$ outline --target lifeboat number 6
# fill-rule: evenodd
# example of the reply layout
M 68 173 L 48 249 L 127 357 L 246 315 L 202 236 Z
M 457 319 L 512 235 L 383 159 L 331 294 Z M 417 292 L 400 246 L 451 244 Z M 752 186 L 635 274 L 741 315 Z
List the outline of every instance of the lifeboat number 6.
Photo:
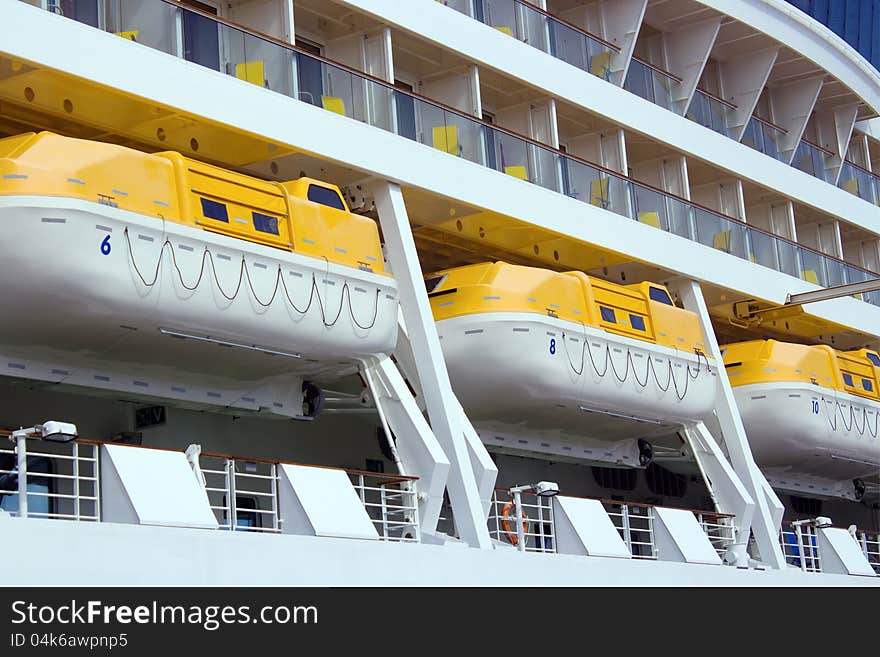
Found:
M 106 256 L 110 254 L 112 250 L 110 240 L 110 236 L 109 234 L 105 236 L 100 245 L 100 250 L 101 254 Z

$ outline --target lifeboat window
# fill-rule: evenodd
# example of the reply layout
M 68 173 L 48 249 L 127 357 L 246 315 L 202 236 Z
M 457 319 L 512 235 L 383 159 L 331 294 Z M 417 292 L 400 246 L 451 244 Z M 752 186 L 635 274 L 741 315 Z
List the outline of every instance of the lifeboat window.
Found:
M 278 222 L 278 218 L 256 212 L 252 212 L 253 223 L 256 230 L 261 232 L 279 235 Z
M 308 200 L 317 203 L 340 210 L 345 210 L 345 207 L 339 194 L 334 190 L 317 185 L 309 185 L 307 194 Z
M 849 386 L 853 386 L 853 380 L 851 375 L 847 373 L 843 373 L 843 380 L 845 385 Z
M 615 311 L 611 308 L 600 306 L 600 310 L 601 316 L 603 321 L 611 323 L 616 323 Z
M 201 204 L 204 217 L 220 221 L 227 222 L 229 221 L 228 216 L 227 206 L 223 203 L 218 202 L 203 198 L 201 198 Z
M 674 305 L 667 291 L 664 289 L 651 286 L 649 289 L 649 295 L 651 300 L 668 305 L 672 306 Z
M 880 357 L 876 354 L 871 352 L 867 352 L 866 355 L 869 361 L 875 366 L 880 367 Z
M 630 324 L 633 329 L 641 331 L 646 331 L 644 318 L 638 315 L 630 314 Z
M 863 378 L 862 381 L 862 385 L 865 390 L 871 392 L 873 392 L 873 385 L 871 381 Z

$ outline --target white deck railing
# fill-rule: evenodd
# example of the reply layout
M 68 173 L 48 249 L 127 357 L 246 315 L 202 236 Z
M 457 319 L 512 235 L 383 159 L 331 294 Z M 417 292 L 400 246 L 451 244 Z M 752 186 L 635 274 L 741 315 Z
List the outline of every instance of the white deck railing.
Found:
M 488 519 L 490 535 L 496 540 L 508 543 L 525 552 L 555 553 L 557 550 L 552 498 L 538 496 L 533 493 L 521 493 L 520 510 L 516 512 L 516 498 L 505 489 L 495 489 L 491 502 Z M 657 559 L 658 552 L 654 533 L 655 509 L 653 505 L 599 499 L 632 556 L 637 559 Z M 735 539 L 734 516 L 727 514 L 692 509 L 698 522 L 719 555 L 723 557 Z M 522 526 L 518 526 L 518 515 Z
M 14 444 L 0 436 L 2 447 L 0 451 L 0 508 L 17 517 L 23 517 L 85 521 L 101 521 L 99 444 L 86 442 L 72 442 L 64 443 L 45 441 L 38 438 L 18 438 Z
M 101 503 L 100 450 L 103 442 L 80 439 L 64 443 L 45 441 L 36 436 L 9 441 L 10 431 L 0 431 L 0 508 L 14 516 L 81 521 L 101 521 Z M 279 461 L 238 457 L 224 454 L 200 453 L 199 462 L 209 503 L 221 530 L 278 533 L 283 531 L 284 516 L 279 504 Z M 339 468 L 346 472 L 380 538 L 389 541 L 419 542 L 420 534 L 416 478 L 397 475 Z
M 780 544 L 785 560 L 789 565 L 798 567 L 805 572 L 821 572 L 821 562 L 818 544 L 816 527 L 808 522 L 802 521 L 797 521 L 783 526 L 779 535 Z

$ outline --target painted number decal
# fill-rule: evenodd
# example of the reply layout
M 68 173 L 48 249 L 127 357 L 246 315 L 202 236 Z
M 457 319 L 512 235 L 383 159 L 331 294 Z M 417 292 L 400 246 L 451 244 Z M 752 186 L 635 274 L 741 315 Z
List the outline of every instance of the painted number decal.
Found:
M 549 346 L 549 352 L 551 355 L 555 355 L 556 351 L 556 342 L 555 338 L 551 338 Z
M 812 400 L 812 413 L 815 414 L 819 414 L 820 404 L 819 406 L 819 401 L 816 400 Z
M 106 256 L 110 254 L 111 252 L 110 235 L 107 235 L 101 243 L 100 248 L 101 253 Z

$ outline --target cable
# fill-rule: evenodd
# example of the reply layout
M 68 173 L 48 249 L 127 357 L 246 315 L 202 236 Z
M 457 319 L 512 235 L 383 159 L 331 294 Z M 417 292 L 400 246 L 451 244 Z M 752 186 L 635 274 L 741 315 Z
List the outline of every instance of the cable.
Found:
M 614 363 L 609 342 L 605 342 L 605 361 L 601 372 L 596 364 L 585 325 L 581 323 L 583 330 L 583 340 L 580 369 L 576 368 L 571 358 L 565 332 L 562 333 L 562 339 L 568 362 L 571 369 L 578 376 L 582 376 L 586 362 L 585 355 L 589 354 L 591 364 L 594 371 L 600 379 L 604 378 L 610 368 L 616 380 L 620 383 L 625 383 L 628 379 L 631 370 L 638 387 L 644 389 L 648 387 L 649 376 L 652 372 L 657 388 L 666 393 L 671 384 L 679 401 L 683 400 L 687 394 L 690 380 L 696 380 L 701 373 L 703 360 L 705 361 L 707 374 L 711 373 L 707 355 L 699 349 L 695 349 L 698 365 L 696 370 L 692 369 L 691 364 L 687 363 L 683 390 L 681 390 L 673 372 L 673 364 L 671 356 L 667 358 L 667 379 L 664 386 L 661 383 L 655 367 L 653 354 L 648 353 L 644 381 L 639 380 L 631 349 L 627 346 L 625 358 L 626 367 L 621 377 Z
M 374 327 L 378 317 L 379 296 L 382 290 L 377 286 L 373 313 L 370 322 L 365 324 L 359 321 L 354 312 L 349 281 L 344 282 L 341 292 L 339 307 L 332 321 L 328 322 L 326 309 L 318 287 L 316 275 L 313 271 L 308 302 L 304 309 L 300 309 L 290 296 L 280 264 L 277 269 L 274 288 L 267 302 L 262 300 L 255 290 L 244 254 L 241 260 L 237 284 L 231 294 L 226 292 L 221 285 L 212 253 L 206 246 L 203 252 L 198 275 L 194 283 L 187 285 L 176 257 L 176 253 L 170 240 L 166 238 L 162 245 L 151 280 L 147 279 L 139 268 L 134 255 L 128 228 L 124 232 L 130 261 L 137 275 L 145 287 L 154 287 L 158 281 L 166 247 L 169 249 L 173 266 L 181 285 L 188 291 L 196 291 L 204 278 L 207 263 L 209 263 L 216 287 L 227 301 L 234 301 L 240 292 L 244 281 L 246 281 L 251 294 L 259 306 L 269 308 L 274 302 L 280 286 L 284 288 L 284 294 L 289 304 L 298 314 L 306 315 L 317 297 L 323 325 L 328 328 L 334 326 L 339 320 L 347 300 L 349 315 L 353 323 L 362 330 L 369 330 Z M 324 258 L 326 265 L 325 282 L 329 276 L 329 260 Z

